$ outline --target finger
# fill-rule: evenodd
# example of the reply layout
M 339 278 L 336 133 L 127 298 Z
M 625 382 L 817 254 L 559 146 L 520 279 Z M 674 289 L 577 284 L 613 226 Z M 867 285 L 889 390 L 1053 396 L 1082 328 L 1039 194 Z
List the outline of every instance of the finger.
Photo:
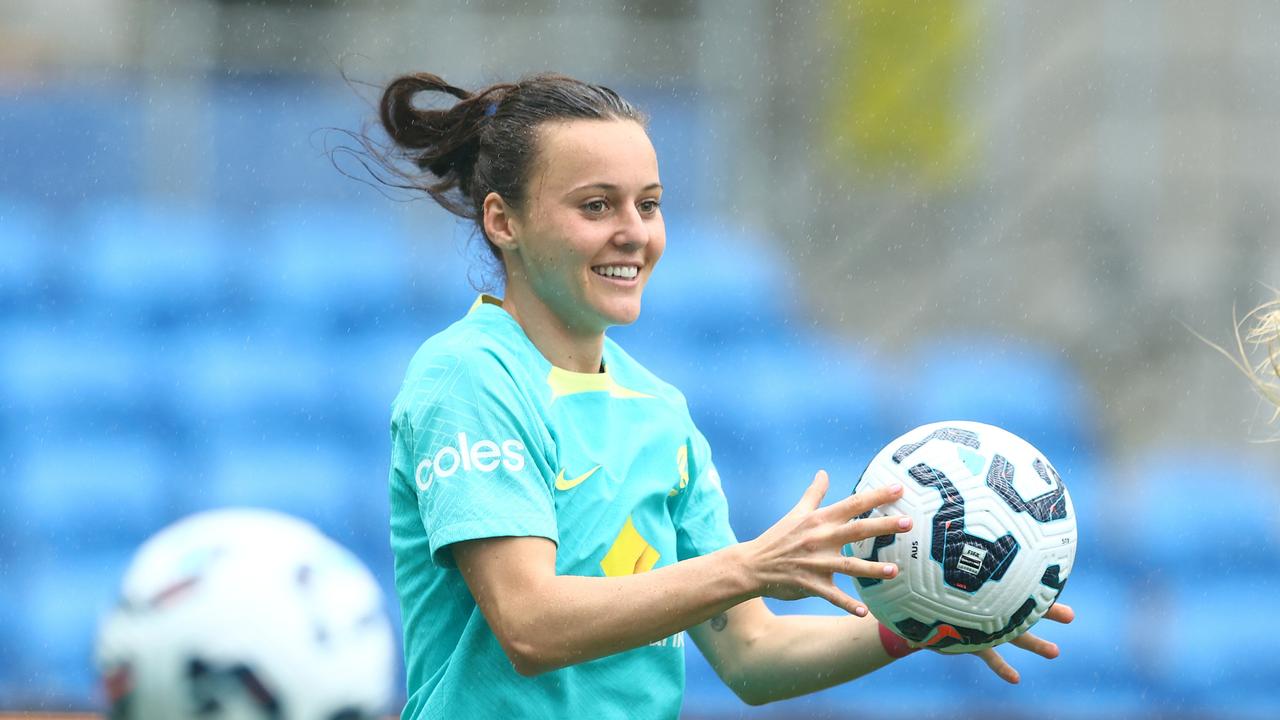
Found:
M 1034 653 L 1047 659 L 1052 659 L 1057 658 L 1060 654 L 1060 649 L 1056 644 L 1038 637 L 1030 633 L 1025 633 L 1010 641 L 1010 643 L 1020 648 Z
M 1062 603 L 1054 603 L 1045 614 L 1044 618 L 1057 622 L 1066 624 L 1072 622 L 1075 617 L 1074 610 L 1069 606 Z
M 865 605 L 842 591 L 832 584 L 827 585 L 820 585 L 810 589 L 814 595 L 824 598 L 833 605 L 859 617 L 865 617 L 870 613 Z
M 846 557 L 840 556 L 833 561 L 833 565 L 827 569 L 832 572 L 838 572 L 853 577 L 858 577 L 880 579 L 894 578 L 898 572 L 898 567 L 892 563 L 874 562 L 854 557 Z
M 856 493 L 833 504 L 824 509 L 825 519 L 830 519 L 842 521 L 853 519 L 875 507 L 889 503 L 901 496 L 903 490 L 901 483 L 894 483 L 887 486 L 871 489 Z
M 819 470 L 795 507 L 793 511 L 812 512 L 819 507 L 829 487 L 829 479 L 825 470 Z
M 835 534 L 836 539 L 842 544 L 847 544 L 878 536 L 891 535 L 908 531 L 912 526 L 911 518 L 899 515 L 863 519 L 850 522 L 841 527 Z
M 977 656 L 982 659 L 989 669 L 1002 679 L 1011 684 L 1017 684 L 1020 680 L 1020 676 L 1018 672 L 1002 658 L 994 648 L 988 648 L 977 653 Z

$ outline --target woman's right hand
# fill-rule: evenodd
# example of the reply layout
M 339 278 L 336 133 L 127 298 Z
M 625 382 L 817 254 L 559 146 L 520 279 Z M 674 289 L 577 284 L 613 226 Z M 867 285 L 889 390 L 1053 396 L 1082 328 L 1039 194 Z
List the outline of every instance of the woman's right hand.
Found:
M 837 587 L 832 580 L 835 573 L 858 577 L 885 579 L 894 577 L 899 569 L 894 564 L 874 562 L 842 555 L 841 550 L 846 544 L 872 537 L 903 532 L 911 528 L 911 519 L 901 515 L 856 519 L 873 508 L 891 502 L 902 495 L 902 487 L 898 484 L 857 493 L 826 507 L 819 507 L 829 487 L 827 472 L 819 471 L 797 505 L 769 529 L 748 543 L 748 563 L 761 595 L 786 600 L 814 596 L 821 597 L 854 615 L 864 616 L 869 613 L 863 604 Z

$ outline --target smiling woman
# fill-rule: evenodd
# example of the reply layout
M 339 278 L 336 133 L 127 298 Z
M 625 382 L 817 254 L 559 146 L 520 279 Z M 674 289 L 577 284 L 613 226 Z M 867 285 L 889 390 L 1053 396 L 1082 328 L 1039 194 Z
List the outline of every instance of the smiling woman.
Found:
M 629 120 L 578 120 L 542 124 L 537 138 L 541 153 L 524 207 L 514 207 L 494 192 L 483 203 L 485 236 L 501 251 L 506 271 L 505 309 L 529 332 L 530 339 L 554 365 L 590 373 L 599 370 L 605 328 L 634 322 L 639 317 L 641 293 L 665 247 L 665 229 L 659 206 L 661 193 L 656 155 L 642 125 Z
M 828 478 L 820 471 L 797 505 L 763 535 L 740 544 L 729 526 L 727 504 L 708 444 L 691 420 L 685 398 L 606 337 L 606 329 L 638 320 L 643 292 L 666 246 L 658 162 L 640 111 L 608 88 L 557 75 L 540 75 L 470 93 L 425 72 L 396 79 L 383 92 L 380 120 L 392 143 L 385 151 L 366 138 L 365 147 L 402 188 L 419 189 L 462 218 L 471 219 L 503 271 L 504 298 L 481 295 L 462 319 L 428 339 L 415 354 L 392 408 L 391 537 L 404 632 L 409 700 L 402 717 L 676 717 L 684 688 L 684 631 L 688 631 L 722 679 L 745 701 L 756 704 L 812 692 L 871 672 L 910 651 L 833 582 L 833 574 L 892 579 L 895 566 L 841 555 L 846 543 L 908 530 L 911 521 L 899 516 L 865 518 L 871 509 L 900 495 L 901 486 L 863 492 L 821 508 Z M 821 597 L 850 613 L 841 617 L 774 616 L 760 598 Z M 445 93 L 458 101 L 445 109 L 424 109 L 413 102 L 423 92 Z M 1045 657 L 1056 656 L 1057 648 L 1026 634 L 1014 642 Z M 1016 682 L 1016 673 L 991 649 L 982 658 L 1003 678 Z M 1071 609 L 1057 605 L 1047 617 L 1069 621 Z

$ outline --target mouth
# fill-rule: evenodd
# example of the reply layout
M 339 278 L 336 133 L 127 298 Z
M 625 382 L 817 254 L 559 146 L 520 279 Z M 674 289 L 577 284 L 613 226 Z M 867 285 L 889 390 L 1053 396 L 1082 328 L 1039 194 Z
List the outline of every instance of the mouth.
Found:
M 637 265 L 620 264 L 616 265 L 603 265 L 590 267 L 593 273 L 609 283 L 626 287 L 635 286 L 638 282 L 640 267 Z

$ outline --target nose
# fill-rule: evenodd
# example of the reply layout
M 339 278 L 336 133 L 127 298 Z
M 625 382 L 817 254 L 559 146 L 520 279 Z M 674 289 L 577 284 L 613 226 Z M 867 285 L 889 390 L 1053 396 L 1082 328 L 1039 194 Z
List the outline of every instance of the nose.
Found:
M 614 243 L 626 249 L 631 250 L 642 248 L 649 243 L 650 229 L 638 208 L 633 205 L 625 212 L 620 214 L 620 220 L 612 239 Z

